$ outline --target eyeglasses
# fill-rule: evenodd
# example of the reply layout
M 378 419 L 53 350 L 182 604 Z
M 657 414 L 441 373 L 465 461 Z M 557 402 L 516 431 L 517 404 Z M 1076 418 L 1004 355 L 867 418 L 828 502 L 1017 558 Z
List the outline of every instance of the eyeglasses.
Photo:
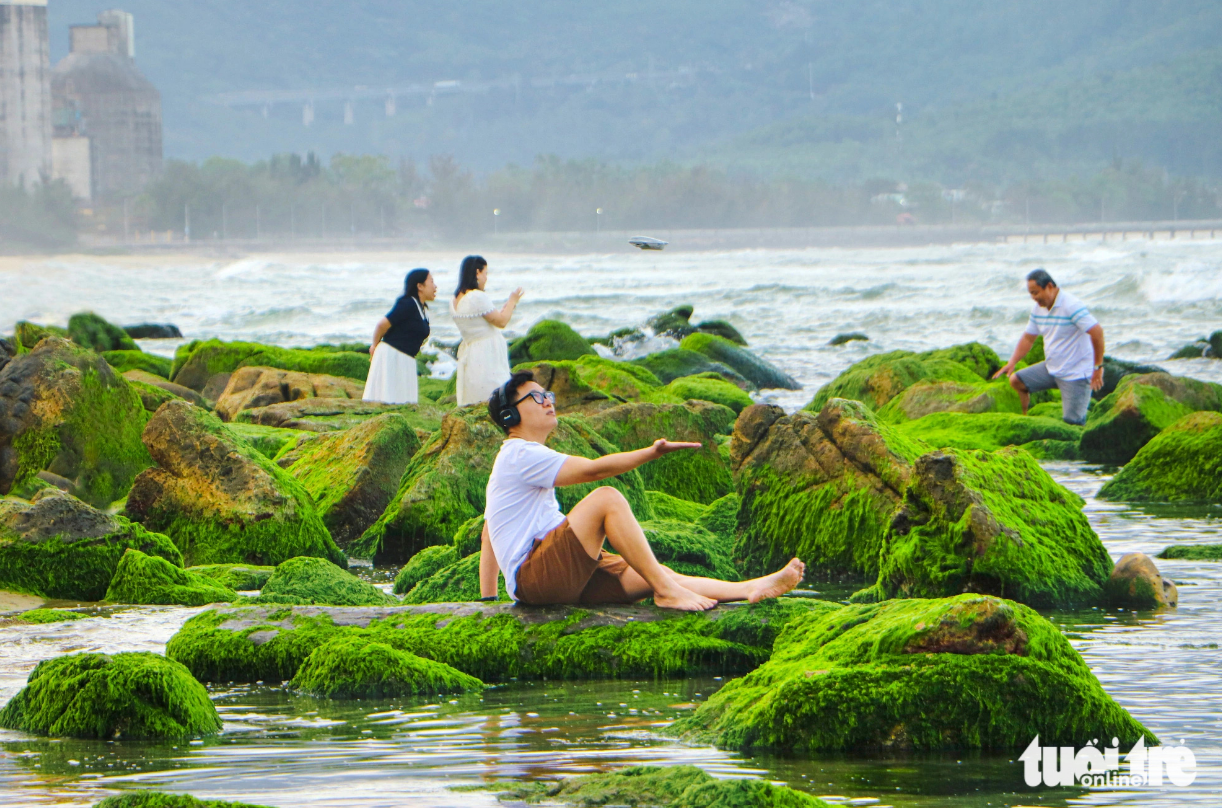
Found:
M 554 392 L 550 391 L 541 392 L 532 390 L 517 401 L 513 402 L 514 406 L 523 402 L 528 398 L 534 400 L 538 405 L 543 406 L 546 404 L 550 404 L 554 406 L 556 398 Z

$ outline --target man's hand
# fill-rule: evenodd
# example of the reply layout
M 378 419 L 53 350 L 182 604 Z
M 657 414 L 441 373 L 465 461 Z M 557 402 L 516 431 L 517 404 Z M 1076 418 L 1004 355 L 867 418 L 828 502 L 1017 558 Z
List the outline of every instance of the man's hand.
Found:
M 1104 376 L 1102 368 L 1095 368 L 1091 377 L 1091 388 L 1093 391 L 1097 391 L 1101 390 L 1104 384 Z
M 1014 371 L 1015 363 L 1011 361 L 1002 366 L 992 377 L 992 379 L 997 379 L 1004 375 L 1009 376 Z
M 698 442 L 674 442 L 664 439 L 659 439 L 652 445 L 653 452 L 659 457 L 677 451 L 689 449 L 698 449 L 702 447 L 702 444 Z

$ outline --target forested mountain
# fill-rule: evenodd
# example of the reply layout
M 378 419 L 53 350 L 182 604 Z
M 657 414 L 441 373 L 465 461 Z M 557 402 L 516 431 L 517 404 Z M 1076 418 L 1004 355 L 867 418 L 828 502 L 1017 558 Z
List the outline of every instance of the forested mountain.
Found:
M 487 171 L 543 153 L 635 163 L 706 161 L 734 169 L 852 181 L 874 176 L 943 182 L 1008 181 L 1095 169 L 1120 157 L 1190 175 L 1222 177 L 1222 157 L 1214 135 L 1222 118 L 1222 5 L 1215 0 L 781 0 L 605 0 L 601 3 L 404 0 L 302 0 L 279 2 L 124 0 L 123 8 L 136 16 L 136 62 L 163 94 L 167 156 L 196 160 L 219 154 L 251 160 L 279 152 L 377 153 L 424 162 L 430 154 L 453 154 L 460 163 Z M 50 0 L 53 55 L 66 53 L 68 24 L 89 22 L 115 0 Z M 304 107 L 312 100 L 314 120 L 303 126 Z M 396 88 L 393 115 L 388 115 L 388 88 Z M 896 102 L 904 105 L 897 139 Z

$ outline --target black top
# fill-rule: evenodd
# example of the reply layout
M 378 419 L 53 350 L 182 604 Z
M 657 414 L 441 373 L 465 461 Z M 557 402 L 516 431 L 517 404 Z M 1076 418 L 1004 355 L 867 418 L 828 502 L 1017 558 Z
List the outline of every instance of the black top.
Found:
M 405 295 L 398 298 L 392 310 L 386 314 L 386 319 L 391 323 L 391 327 L 384 336 L 382 341 L 394 348 L 410 356 L 415 356 L 424 342 L 430 336 L 430 325 L 422 306 L 415 298 Z

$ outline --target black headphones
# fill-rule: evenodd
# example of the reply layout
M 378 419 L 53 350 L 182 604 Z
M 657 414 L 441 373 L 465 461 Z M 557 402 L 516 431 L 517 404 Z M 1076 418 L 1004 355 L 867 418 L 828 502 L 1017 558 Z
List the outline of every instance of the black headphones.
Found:
M 491 402 L 493 411 L 491 415 L 495 423 L 506 432 L 521 422 L 521 414 L 516 404 L 510 403 L 509 392 L 506 388 L 514 382 L 511 380 L 504 385 L 495 389 L 493 393 Z

